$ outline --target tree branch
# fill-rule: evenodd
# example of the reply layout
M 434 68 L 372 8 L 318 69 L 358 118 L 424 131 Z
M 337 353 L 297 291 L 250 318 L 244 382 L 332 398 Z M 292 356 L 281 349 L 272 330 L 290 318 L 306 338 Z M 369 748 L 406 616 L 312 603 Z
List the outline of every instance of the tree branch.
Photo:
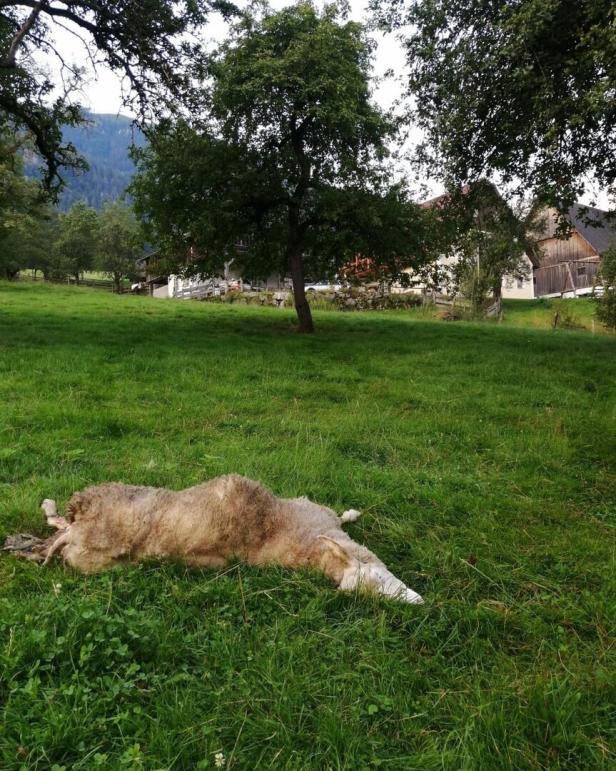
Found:
M 67 9 L 51 7 L 47 5 L 48 0 L 44 2 L 36 2 L 36 0 L 20 0 L 17 2 L 12 2 L 8 5 L 18 5 L 35 9 L 40 6 L 38 13 L 44 13 L 52 17 L 60 17 L 68 19 L 77 25 L 85 29 L 94 35 L 99 29 L 97 25 L 90 22 Z
M 33 9 L 22 26 L 12 40 L 9 50 L 2 66 L 7 67 L 14 67 L 16 59 L 17 52 L 24 39 L 36 21 L 41 12 L 47 4 L 48 0 L 40 0 L 34 4 Z
M 78 39 L 82 43 L 95 75 L 98 71 L 97 68 L 100 62 L 97 62 L 93 55 L 88 42 L 77 32 L 73 29 L 57 20 L 58 19 L 53 19 L 53 23 L 57 26 L 66 31 Z

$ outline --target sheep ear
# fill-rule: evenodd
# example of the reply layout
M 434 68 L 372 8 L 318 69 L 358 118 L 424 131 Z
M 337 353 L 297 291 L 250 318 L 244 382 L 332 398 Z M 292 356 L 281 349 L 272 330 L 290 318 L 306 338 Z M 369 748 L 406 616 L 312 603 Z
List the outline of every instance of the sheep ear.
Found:
M 343 569 L 349 567 L 351 563 L 349 555 L 336 541 L 329 537 L 324 535 L 317 536 L 321 540 L 322 540 L 330 553 L 330 555 L 340 562 Z

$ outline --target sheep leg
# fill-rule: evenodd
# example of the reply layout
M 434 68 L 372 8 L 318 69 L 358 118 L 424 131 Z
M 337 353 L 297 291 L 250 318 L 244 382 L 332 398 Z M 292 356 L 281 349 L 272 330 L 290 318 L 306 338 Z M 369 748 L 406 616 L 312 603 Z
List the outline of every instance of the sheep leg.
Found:
M 343 524 L 356 521 L 361 515 L 361 512 L 353 509 L 350 509 L 341 514 L 339 519 L 341 524 Z
M 390 598 L 397 599 L 410 604 L 422 604 L 424 601 L 420 595 L 408 587 L 387 569 L 379 565 L 374 566 L 368 566 L 368 587 L 380 594 Z
M 2 550 L 9 552 L 26 559 L 47 564 L 50 558 L 67 543 L 70 524 L 64 517 L 58 515 L 55 501 L 51 499 L 45 499 L 41 505 L 48 525 L 63 532 L 44 540 L 28 534 L 18 534 L 7 537 Z
M 45 551 L 45 557 L 43 562 L 43 566 L 47 565 L 53 556 L 67 544 L 70 542 L 70 528 L 67 529 L 59 533 L 53 540 L 49 539 L 47 543 L 51 540 Z
M 57 515 L 57 507 L 55 501 L 51 499 L 46 499 L 41 503 L 41 508 L 45 514 L 48 525 L 57 529 L 63 530 L 69 527 L 69 522 L 64 517 Z

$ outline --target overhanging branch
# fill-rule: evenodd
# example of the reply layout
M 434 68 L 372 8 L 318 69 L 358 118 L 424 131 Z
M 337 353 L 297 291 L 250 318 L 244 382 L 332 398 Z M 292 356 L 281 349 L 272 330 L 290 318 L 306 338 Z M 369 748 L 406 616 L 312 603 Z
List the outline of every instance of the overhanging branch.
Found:
M 32 11 L 13 39 L 6 56 L 2 64 L 3 67 L 11 68 L 15 66 L 17 51 L 22 44 L 26 36 L 35 23 L 39 15 L 47 4 L 48 0 L 39 0 L 39 2 L 35 3 Z

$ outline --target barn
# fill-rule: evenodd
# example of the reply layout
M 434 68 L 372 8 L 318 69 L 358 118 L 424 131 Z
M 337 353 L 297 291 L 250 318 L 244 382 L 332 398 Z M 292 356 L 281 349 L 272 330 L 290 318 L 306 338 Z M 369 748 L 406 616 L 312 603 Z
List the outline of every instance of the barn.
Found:
M 608 216 L 606 211 L 580 204 L 574 204 L 568 211 L 566 218 L 571 227 L 567 238 L 557 238 L 558 219 L 556 209 L 549 208 L 540 214 L 540 230 L 536 235 L 539 248 L 536 255 L 530 257 L 532 265 L 533 297 L 549 297 L 567 295 L 587 294 L 591 292 L 602 256 L 609 246 L 616 242 L 616 221 Z

